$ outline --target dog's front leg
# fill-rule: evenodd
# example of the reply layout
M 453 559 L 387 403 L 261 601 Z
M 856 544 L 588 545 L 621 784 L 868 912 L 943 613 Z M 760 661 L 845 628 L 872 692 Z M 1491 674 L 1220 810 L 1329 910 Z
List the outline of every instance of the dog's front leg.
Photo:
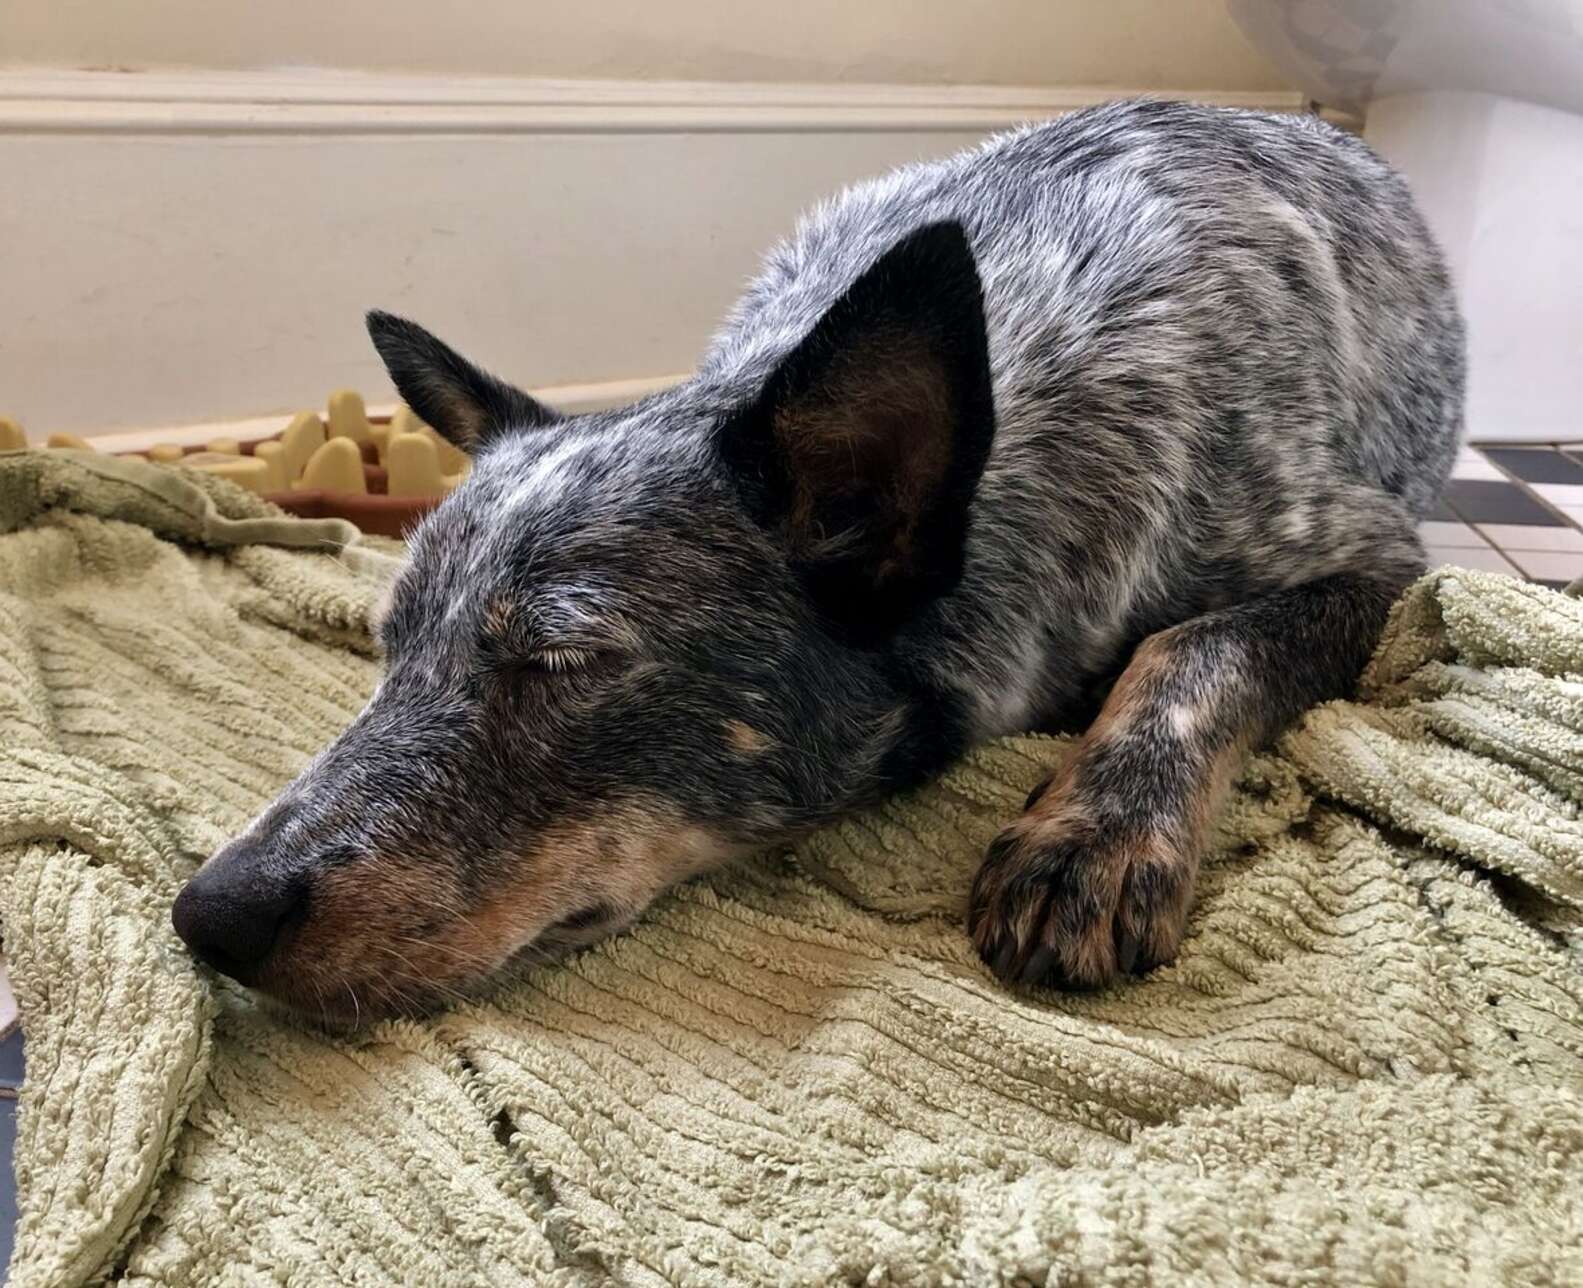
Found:
M 1023 815 L 994 841 L 972 888 L 967 927 L 982 957 L 1003 980 L 1078 988 L 1102 986 L 1118 974 L 1139 973 L 1174 957 L 1182 936 L 1202 847 L 1243 752 L 1275 735 L 1309 705 L 1349 693 L 1381 632 L 1390 604 L 1414 570 L 1409 562 L 1392 575 L 1340 575 L 1302 585 L 1185 622 L 1145 639 L 1112 690 L 1100 714 L 1060 773 L 1032 793 Z

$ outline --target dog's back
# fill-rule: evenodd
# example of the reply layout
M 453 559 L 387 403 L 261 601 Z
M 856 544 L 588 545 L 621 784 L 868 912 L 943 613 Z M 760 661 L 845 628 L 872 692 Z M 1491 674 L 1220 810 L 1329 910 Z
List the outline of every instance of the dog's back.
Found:
M 983 286 L 997 418 L 995 444 L 974 504 L 967 573 L 956 595 L 940 603 L 934 630 L 963 643 L 940 654 L 937 673 L 972 678 L 981 736 L 1046 719 L 1148 633 L 1215 607 L 1350 567 L 1361 544 L 1412 540 L 1380 531 L 1379 502 L 1393 496 L 1415 517 L 1427 512 L 1449 473 L 1462 423 L 1463 330 L 1444 264 L 1402 180 L 1359 140 L 1311 116 L 1263 114 L 1169 102 L 1130 102 L 1085 111 L 1011 135 L 942 162 L 920 164 L 855 187 L 815 210 L 769 260 L 716 342 L 703 371 L 754 379 L 798 341 L 856 276 L 906 233 L 941 219 L 967 229 Z

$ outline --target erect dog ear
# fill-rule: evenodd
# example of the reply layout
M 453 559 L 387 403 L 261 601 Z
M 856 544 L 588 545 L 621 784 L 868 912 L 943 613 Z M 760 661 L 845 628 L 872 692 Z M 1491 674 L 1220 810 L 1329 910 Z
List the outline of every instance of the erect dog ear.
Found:
M 723 424 L 718 442 L 751 516 L 782 543 L 793 566 L 828 617 L 858 635 L 884 634 L 954 583 L 961 573 L 970 504 L 994 434 L 994 406 L 980 281 L 965 231 L 957 223 L 939 223 L 915 231 L 889 250 L 846 291 L 772 375 L 753 405 Z
M 367 330 L 401 397 L 423 421 L 462 451 L 472 453 L 498 435 L 518 429 L 542 427 L 559 421 L 561 416 L 526 393 L 481 370 L 417 324 L 378 310 L 366 314 Z

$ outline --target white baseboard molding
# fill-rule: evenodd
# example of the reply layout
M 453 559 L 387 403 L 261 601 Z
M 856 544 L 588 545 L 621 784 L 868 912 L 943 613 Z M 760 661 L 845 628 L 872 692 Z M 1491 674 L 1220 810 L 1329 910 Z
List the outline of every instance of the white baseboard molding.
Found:
M 0 72 L 0 133 L 229 133 L 478 134 L 871 131 L 999 130 L 1099 103 L 1142 94 L 1269 110 L 1299 110 L 1305 101 L 1298 92 L 1262 93 L 1203 90 L 1149 91 L 1110 87 L 915 86 L 911 85 L 523 80 L 410 77 L 306 70 L 285 72 L 186 73 Z
M 200 445 L 219 438 L 232 438 L 241 443 L 260 441 L 282 433 L 295 413 L 308 407 L 242 419 L 209 421 L 172 427 L 127 430 L 83 436 L 98 450 L 111 453 L 145 452 L 159 444 Z M 682 374 L 648 378 L 628 379 L 540 388 L 529 391 L 542 402 L 567 414 L 581 414 L 626 405 L 668 388 L 687 378 Z M 390 416 L 400 404 L 394 402 L 368 404 L 367 411 L 376 420 Z
M 213 425 L 283 407 L 317 405 L 331 388 L 360 388 L 376 403 L 392 394 L 360 324 L 371 306 L 407 314 L 523 387 L 602 385 L 609 373 L 688 371 L 765 251 L 808 205 L 854 180 L 970 145 L 993 131 L 1128 95 L 1124 89 L 462 80 L 303 71 L 256 73 L 0 72 L 0 161 L 4 272 L 0 292 L 0 408 L 40 440 L 55 430 L 88 435 L 154 426 Z M 1298 94 L 1159 94 L 1276 110 L 1303 110 Z

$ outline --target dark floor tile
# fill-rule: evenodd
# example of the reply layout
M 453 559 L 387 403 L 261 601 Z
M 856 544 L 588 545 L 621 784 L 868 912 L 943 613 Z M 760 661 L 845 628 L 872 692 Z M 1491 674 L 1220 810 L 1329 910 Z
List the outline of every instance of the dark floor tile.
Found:
M 1451 509 L 1444 499 L 1436 501 L 1431 511 L 1425 517 L 1425 521 L 1444 522 L 1460 522 L 1459 518 Z
M 24 1067 L 23 1036 L 19 1027 L 0 1042 L 0 1086 L 19 1087 L 23 1081 Z
M 1484 455 L 1496 464 L 1525 482 L 1583 485 L 1583 464 L 1557 450 L 1546 448 L 1480 448 Z
M 1535 579 L 1537 584 L 1543 585 L 1554 590 L 1563 591 L 1571 584 L 1569 581 L 1561 581 L 1545 579 Z
M 1517 484 L 1491 481 L 1453 479 L 1448 486 L 1445 499 L 1461 520 L 1472 523 L 1523 524 L 1549 526 L 1567 526 L 1564 519 L 1521 489 Z
M 14 1245 L 14 1234 L 18 1213 L 15 1176 L 13 1165 L 17 1133 L 16 1112 L 17 1101 L 10 1099 L 0 1099 L 0 1275 L 9 1263 Z

